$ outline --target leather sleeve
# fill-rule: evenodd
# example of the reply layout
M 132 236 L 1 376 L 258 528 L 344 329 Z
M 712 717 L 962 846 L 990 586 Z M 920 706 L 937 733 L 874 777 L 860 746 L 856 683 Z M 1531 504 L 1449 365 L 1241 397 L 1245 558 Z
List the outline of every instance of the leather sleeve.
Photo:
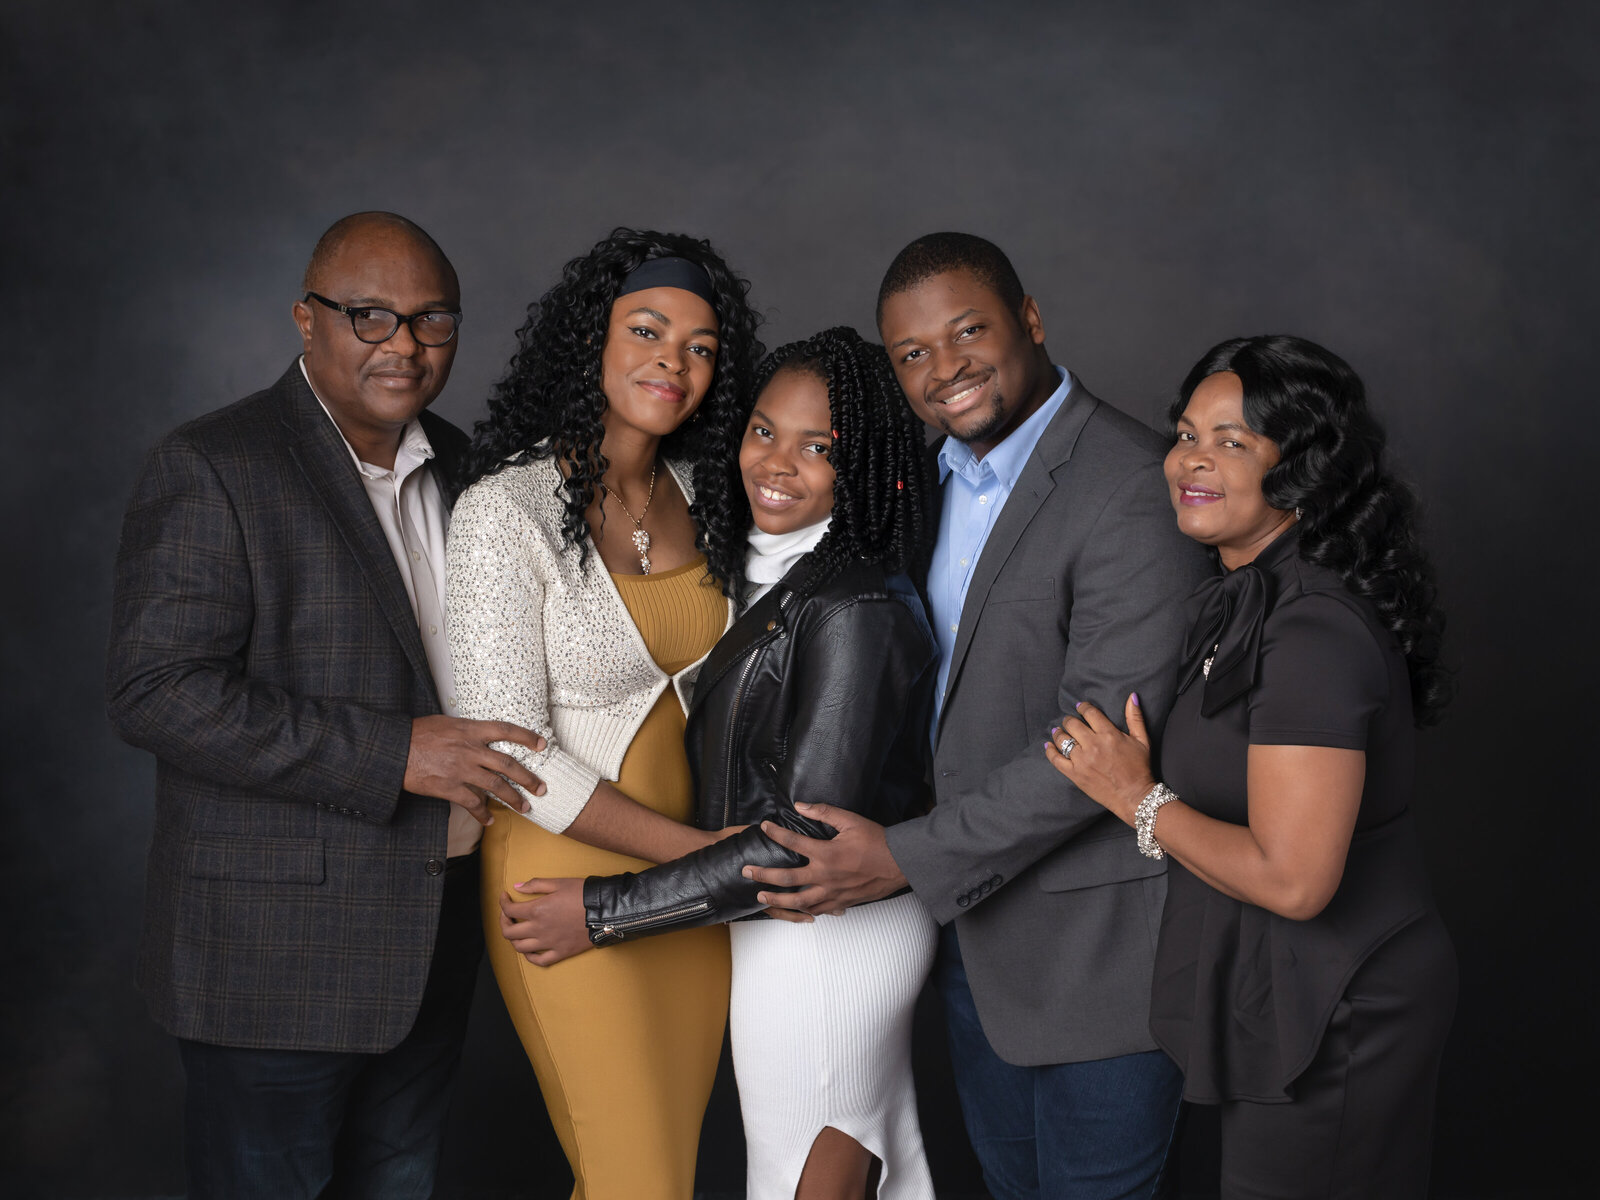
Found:
M 910 711 L 921 713 L 935 651 L 931 635 L 906 605 L 895 599 L 843 600 L 814 624 L 800 623 L 791 635 L 798 638 L 792 679 L 794 716 L 788 735 L 789 755 L 776 769 L 776 790 L 783 799 L 737 836 L 644 872 L 586 879 L 584 897 L 591 940 L 598 946 L 628 937 L 737 919 L 761 910 L 754 896 L 763 887 L 742 877 L 742 866 L 797 867 L 809 861 L 777 845 L 760 832 L 759 819 L 773 819 L 804 835 L 831 839 L 836 830 L 800 816 L 792 807 L 794 800 L 833 804 L 858 812 L 869 811 L 877 792 L 885 757 Z
M 755 896 L 764 886 L 742 877 L 742 866 L 803 867 L 809 860 L 776 844 L 753 823 L 737 835 L 680 858 L 642 872 L 587 877 L 583 893 L 590 940 L 595 946 L 678 929 L 718 924 L 754 914 L 762 909 Z M 786 804 L 776 806 L 767 817 L 809 837 L 830 838 L 837 832 L 830 827 L 804 818 Z

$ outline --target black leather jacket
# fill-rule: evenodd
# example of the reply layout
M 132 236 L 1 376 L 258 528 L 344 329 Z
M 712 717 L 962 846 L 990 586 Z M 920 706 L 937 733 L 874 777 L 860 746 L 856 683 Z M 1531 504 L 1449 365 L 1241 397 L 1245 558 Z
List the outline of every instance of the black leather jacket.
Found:
M 797 867 L 807 861 L 762 835 L 757 823 L 768 818 L 811 836 L 832 837 L 833 828 L 801 817 L 792 806 L 797 801 L 838 805 L 887 825 L 926 811 L 928 794 L 925 770 L 937 660 L 936 643 L 911 581 L 865 562 L 852 563 L 808 593 L 795 588 L 808 572 L 810 555 L 804 557 L 727 631 L 704 662 L 693 690 L 685 741 L 697 794 L 696 826 L 707 830 L 748 823 L 749 827 L 730 839 L 643 872 L 587 878 L 583 894 L 591 941 L 596 945 L 682 928 L 720 923 L 757 913 L 760 885 L 741 877 L 743 864 Z

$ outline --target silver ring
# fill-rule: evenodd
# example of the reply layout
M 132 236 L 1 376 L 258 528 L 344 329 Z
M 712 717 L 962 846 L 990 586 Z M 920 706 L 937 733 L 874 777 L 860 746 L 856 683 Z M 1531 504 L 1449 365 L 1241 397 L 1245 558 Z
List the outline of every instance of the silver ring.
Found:
M 1070 760 L 1071 751 L 1076 748 L 1079 743 L 1077 739 L 1069 736 L 1068 738 L 1064 739 L 1059 748 L 1062 756 Z

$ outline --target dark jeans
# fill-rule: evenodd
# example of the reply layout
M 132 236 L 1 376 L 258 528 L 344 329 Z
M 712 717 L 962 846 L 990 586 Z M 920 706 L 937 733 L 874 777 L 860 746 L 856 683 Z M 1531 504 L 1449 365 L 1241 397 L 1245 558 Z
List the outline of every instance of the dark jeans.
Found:
M 417 1020 L 399 1046 L 380 1054 L 235 1048 L 179 1039 L 187 1081 L 185 1113 L 189 1200 L 310 1200 L 317 1197 L 423 1200 L 431 1194 L 454 1077 L 460 1057 L 482 943 L 478 901 L 478 855 L 449 861 L 436 945 Z
M 953 1070 L 968 1134 L 981 1165 L 986 1186 L 996 1200 L 1148 1200 L 1154 1194 L 1173 1134 L 1183 1081 L 1174 1064 L 1160 1050 L 1086 1062 L 1028 1067 L 1007 1064 L 991 1048 L 980 1025 L 952 924 L 943 928 L 936 976 L 945 1007 Z

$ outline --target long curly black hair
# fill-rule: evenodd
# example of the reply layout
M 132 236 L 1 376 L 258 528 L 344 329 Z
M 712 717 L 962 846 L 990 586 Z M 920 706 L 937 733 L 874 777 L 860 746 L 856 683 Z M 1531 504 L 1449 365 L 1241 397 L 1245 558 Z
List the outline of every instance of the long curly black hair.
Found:
M 883 346 L 865 341 L 854 329 L 841 325 L 779 348 L 760 363 L 750 401 L 743 406 L 745 423 L 766 386 L 781 372 L 807 373 L 826 384 L 834 439 L 828 458 L 835 472 L 831 525 L 809 557 L 809 567 L 799 586 L 808 591 L 829 579 L 851 560 L 868 560 L 892 573 L 920 566 L 928 544 L 927 504 L 930 493 L 923 424 L 910 412 Z M 711 559 L 712 570 L 742 591 L 745 547 L 742 541 L 724 557 Z M 747 532 L 752 518 L 735 455 L 727 480 L 728 507 L 738 513 Z
M 1435 722 L 1450 695 L 1450 673 L 1439 663 L 1444 617 L 1438 606 L 1433 569 L 1419 539 L 1417 503 L 1413 492 L 1387 467 L 1385 431 L 1368 406 L 1363 382 L 1343 359 L 1313 342 L 1293 336 L 1273 335 L 1226 340 L 1209 350 L 1187 375 L 1167 415 L 1173 427 L 1199 384 L 1210 375 L 1230 371 L 1241 379 L 1246 425 L 1275 444 L 1281 460 L 1266 472 L 1261 485 L 1267 503 L 1280 510 L 1300 509 L 1300 552 L 1307 560 L 1336 572 L 1352 591 L 1370 601 L 1405 653 L 1411 681 L 1413 712 L 1418 726 Z
M 559 281 L 527 309 L 527 319 L 518 331 L 518 348 L 489 398 L 489 416 L 475 425 L 465 482 L 535 458 L 556 457 L 565 468 L 563 540 L 580 548 L 580 563 L 588 563 L 590 525 L 585 514 L 594 501 L 608 463 L 601 450 L 606 399 L 601 388 L 601 358 L 612 306 L 627 275 L 646 260 L 675 255 L 703 267 L 714 289 L 719 341 L 711 387 L 695 416 L 662 441 L 662 455 L 689 464 L 697 497 L 689 508 L 697 530 L 697 547 L 714 565 L 743 552 L 748 528 L 727 504 L 725 474 L 742 435 L 754 370 L 764 348 L 756 336 L 760 318 L 747 302 L 748 283 L 733 273 L 709 242 L 683 235 L 619 227 L 585 254 L 566 263 Z

